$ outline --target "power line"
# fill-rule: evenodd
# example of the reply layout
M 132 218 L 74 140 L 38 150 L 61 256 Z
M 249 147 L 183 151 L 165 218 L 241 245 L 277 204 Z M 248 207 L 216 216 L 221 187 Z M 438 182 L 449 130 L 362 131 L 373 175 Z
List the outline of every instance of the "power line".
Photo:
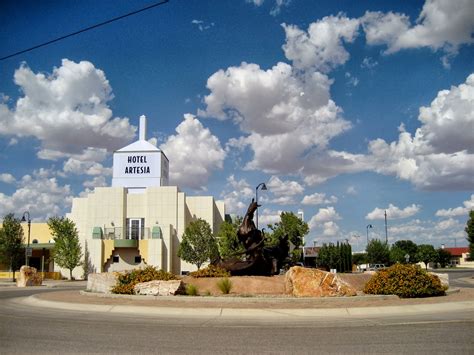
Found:
M 119 20 L 139 13 L 159 6 L 169 2 L 171 0 L 163 0 L 143 8 L 111 19 L 101 23 L 97 24 L 91 26 L 69 34 L 60 37 L 38 45 L 32 47 L 0 58 L 0 61 L 31 51 L 48 45 L 59 41 L 79 34 L 88 31 L 108 24 Z

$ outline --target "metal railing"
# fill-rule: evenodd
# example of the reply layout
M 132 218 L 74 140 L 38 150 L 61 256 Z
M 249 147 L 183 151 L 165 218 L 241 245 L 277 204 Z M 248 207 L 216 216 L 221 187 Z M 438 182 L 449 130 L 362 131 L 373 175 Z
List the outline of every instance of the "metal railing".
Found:
M 120 239 L 138 240 L 151 239 L 150 228 L 131 229 L 127 229 L 120 227 L 115 227 L 113 228 L 104 228 L 103 239 L 115 240 Z

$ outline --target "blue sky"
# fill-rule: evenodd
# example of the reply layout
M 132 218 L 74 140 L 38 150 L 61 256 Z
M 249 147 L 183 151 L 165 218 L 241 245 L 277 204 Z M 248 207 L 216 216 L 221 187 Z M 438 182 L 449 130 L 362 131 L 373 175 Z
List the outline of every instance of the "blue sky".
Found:
M 210 194 L 226 201 L 227 212 L 242 214 L 260 182 L 265 182 L 269 189 L 260 193 L 260 226 L 277 221 L 279 212 L 303 210 L 311 229 L 306 245 L 348 239 L 360 250 L 365 246 L 367 230 L 372 238 L 385 238 L 383 212 L 387 210 L 389 242 L 404 239 L 441 246 L 466 245 L 464 229 L 469 209 L 474 208 L 474 3 L 470 0 L 393 1 L 228 0 L 216 1 L 172 0 L 167 4 L 88 32 L 0 62 L 0 214 L 29 210 L 35 221 L 69 212 L 72 198 L 85 195 L 95 187 L 111 185 L 111 152 L 137 139 L 138 117 L 143 114 L 148 118 L 148 139 L 164 150 L 170 161 L 171 181 L 189 194 Z M 70 2 L 48 1 L 3 1 L 0 5 L 0 53 L 1 57 L 152 4 L 146 1 L 92 1 Z

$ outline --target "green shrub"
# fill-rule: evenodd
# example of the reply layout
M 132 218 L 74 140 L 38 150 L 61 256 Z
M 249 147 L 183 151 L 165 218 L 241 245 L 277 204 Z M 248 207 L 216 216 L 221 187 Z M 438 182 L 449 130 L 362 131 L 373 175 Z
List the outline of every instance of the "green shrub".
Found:
M 198 296 L 199 294 L 198 287 L 192 284 L 187 284 L 185 288 L 185 291 L 186 295 L 191 296 Z
M 427 297 L 444 295 L 446 288 L 442 286 L 438 277 L 430 274 L 416 265 L 404 264 L 396 264 L 387 269 L 378 271 L 365 285 L 364 292 L 368 294 L 397 295 L 403 298 Z
M 229 294 L 232 288 L 232 281 L 227 277 L 225 277 L 223 278 L 217 282 L 217 285 L 220 290 L 223 294 Z
M 163 270 L 159 270 L 152 266 L 147 266 L 142 269 L 136 269 L 129 271 L 124 272 L 119 274 L 116 285 L 111 289 L 112 293 L 121 294 L 134 294 L 134 286 L 139 283 L 146 282 L 154 280 L 161 280 L 165 281 L 172 280 L 176 280 L 177 278 L 174 274 L 167 272 Z
M 226 270 L 217 266 L 211 265 L 208 266 L 208 267 L 192 272 L 189 273 L 189 275 L 196 278 L 215 277 L 229 277 L 230 273 Z

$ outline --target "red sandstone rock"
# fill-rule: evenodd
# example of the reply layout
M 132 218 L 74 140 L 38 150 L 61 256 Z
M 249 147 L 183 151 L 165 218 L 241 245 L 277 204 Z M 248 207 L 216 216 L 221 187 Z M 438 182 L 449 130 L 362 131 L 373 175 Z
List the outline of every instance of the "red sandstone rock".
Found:
M 285 288 L 287 293 L 297 297 L 309 297 L 342 296 L 356 296 L 356 289 L 341 279 L 337 274 L 333 274 L 325 271 L 311 268 L 305 268 L 296 266 L 289 269 L 285 276 Z

